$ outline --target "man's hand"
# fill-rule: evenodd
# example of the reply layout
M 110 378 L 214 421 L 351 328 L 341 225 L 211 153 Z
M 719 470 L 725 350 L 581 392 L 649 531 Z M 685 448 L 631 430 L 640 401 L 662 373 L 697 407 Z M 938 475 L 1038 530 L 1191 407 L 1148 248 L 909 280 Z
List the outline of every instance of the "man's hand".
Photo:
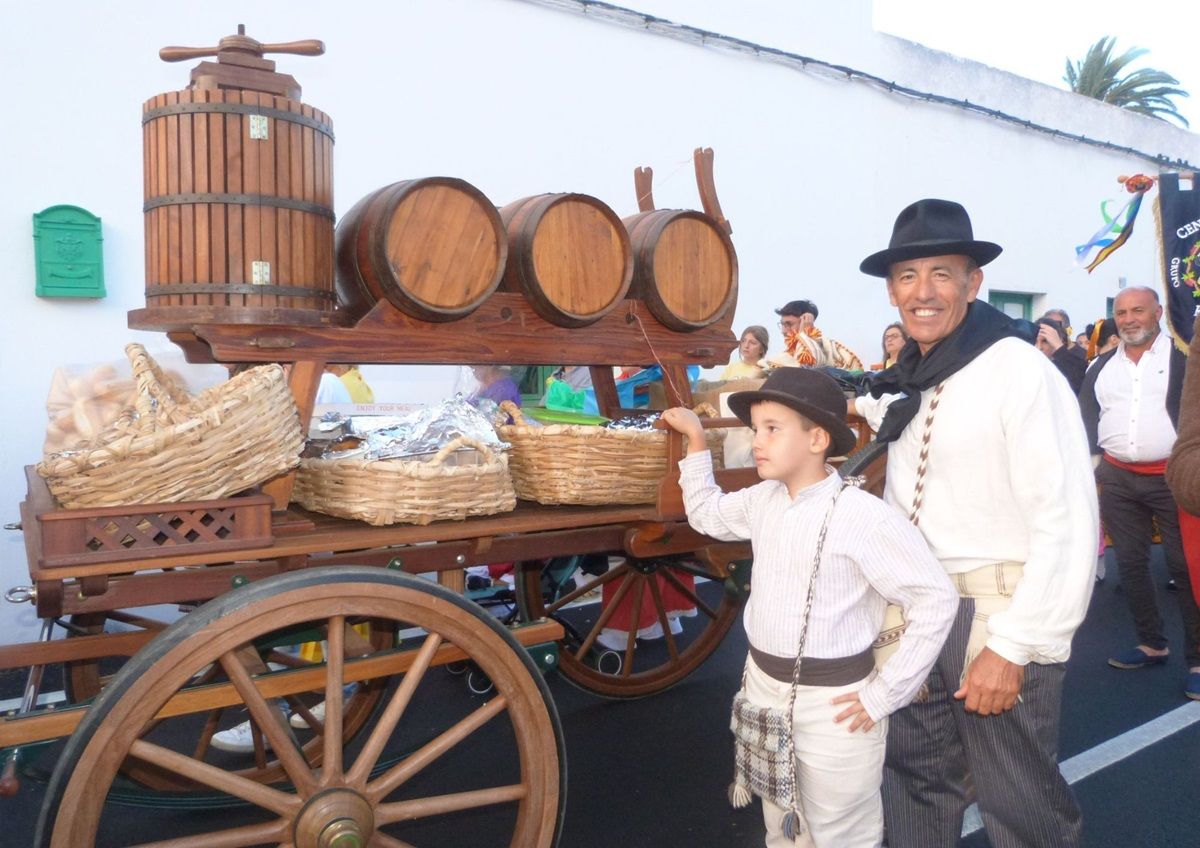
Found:
M 696 453 L 707 449 L 703 427 L 697 415 L 691 410 L 684 407 L 677 407 L 666 410 L 662 413 L 661 417 L 665 424 L 686 437 L 688 453 Z
M 1013 708 L 1018 700 L 1024 677 L 1024 667 L 1009 661 L 985 647 L 978 657 L 968 667 L 962 687 L 954 693 L 954 698 L 965 701 L 965 711 L 985 715 L 998 715 Z
M 848 730 L 852 733 L 861 729 L 864 733 L 872 729 L 875 725 L 875 721 L 871 718 L 859 699 L 858 692 L 850 692 L 831 699 L 832 704 L 847 703 L 848 707 L 834 718 L 835 723 L 841 723 L 847 719 L 853 718 Z
M 1038 324 L 1038 334 L 1035 341 L 1035 345 L 1044 352 L 1047 356 L 1051 356 L 1064 346 L 1064 344 L 1059 334 L 1052 326 L 1045 324 Z

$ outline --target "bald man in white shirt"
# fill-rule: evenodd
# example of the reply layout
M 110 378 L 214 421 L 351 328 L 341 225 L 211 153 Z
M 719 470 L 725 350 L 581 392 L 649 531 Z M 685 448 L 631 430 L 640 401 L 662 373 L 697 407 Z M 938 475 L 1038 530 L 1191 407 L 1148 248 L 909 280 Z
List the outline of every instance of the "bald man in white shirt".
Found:
M 1120 291 L 1113 304 L 1120 342 L 1116 350 L 1100 358 L 1088 374 L 1079 397 L 1093 452 L 1100 457 L 1095 476 L 1101 485 L 1101 514 L 1116 551 L 1122 586 L 1138 637 L 1138 645 L 1110 658 L 1109 664 L 1120 669 L 1138 669 L 1166 664 L 1170 654 L 1149 565 L 1153 521 L 1157 523 L 1167 567 L 1179 590 L 1176 594 L 1184 629 L 1183 653 L 1189 670 L 1184 694 L 1200 701 L 1200 613 L 1193 593 L 1183 548 L 1177 505 L 1165 479 L 1166 465 L 1175 443 L 1186 361 L 1168 334 L 1161 332 L 1162 309 L 1155 290 L 1138 286 Z

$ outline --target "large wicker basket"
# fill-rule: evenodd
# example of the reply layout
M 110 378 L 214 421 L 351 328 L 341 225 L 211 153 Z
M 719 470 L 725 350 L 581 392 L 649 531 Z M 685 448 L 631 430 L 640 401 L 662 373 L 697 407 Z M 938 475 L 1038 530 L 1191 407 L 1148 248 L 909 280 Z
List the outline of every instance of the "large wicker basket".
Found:
M 517 498 L 547 504 L 599 505 L 652 503 L 657 499 L 659 484 L 667 473 L 667 434 L 665 430 L 627 430 L 585 425 L 529 426 L 517 406 L 507 401 L 500 405 L 516 423 L 497 427 L 502 439 L 511 443 L 510 468 Z M 718 430 L 706 430 L 706 437 L 718 468 L 724 434 Z
M 252 368 L 193 397 L 160 369 L 140 344 L 126 346 L 138 389 L 134 407 L 125 411 L 118 420 L 84 448 L 47 455 L 36 468 L 57 501 L 66 508 L 98 507 L 145 503 L 158 504 L 221 498 L 256 486 L 296 466 L 304 443 L 299 417 L 282 368 L 276 364 Z
M 306 509 L 343 518 L 358 519 L 377 526 L 401 523 L 424 525 L 436 520 L 456 519 L 509 511 L 515 508 L 515 496 L 506 456 L 472 439 L 458 437 L 447 444 L 429 460 L 302 459 L 292 498 Z M 459 451 L 468 446 L 474 451 Z

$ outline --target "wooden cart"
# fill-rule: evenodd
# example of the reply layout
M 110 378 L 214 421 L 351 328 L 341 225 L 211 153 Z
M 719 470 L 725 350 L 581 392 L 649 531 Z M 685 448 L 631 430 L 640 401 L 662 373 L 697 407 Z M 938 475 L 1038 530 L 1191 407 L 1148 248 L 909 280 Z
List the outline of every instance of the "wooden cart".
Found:
M 553 507 L 522 503 L 511 513 L 419 526 L 374 527 L 288 508 L 293 480 L 289 474 L 254 493 L 214 502 L 62 512 L 33 471 L 21 513 L 32 583 L 7 592 L 9 601 L 33 603 L 43 624 L 41 641 L 0 647 L 0 669 L 32 668 L 21 710 L 0 720 L 0 795 L 15 792 L 20 752 L 41 742 L 68 737 L 49 783 L 36 837 L 38 848 L 130 844 L 120 834 L 128 806 L 149 790 L 180 803 L 234 811 L 190 817 L 177 832 L 143 845 L 208 848 L 262 844 L 311 848 L 395 847 L 422 844 L 426 819 L 457 844 L 543 848 L 557 843 L 566 798 L 563 733 L 541 672 L 556 666 L 578 686 L 609 697 L 642 697 L 673 685 L 702 663 L 724 637 L 749 587 L 736 569 L 749 557 L 748 545 L 719 544 L 686 525 L 676 471 L 683 439 L 671 434 L 656 502 L 630 506 Z M 589 365 L 602 414 L 621 415 L 611 365 L 659 363 L 669 404 L 691 405 L 686 365 L 722 365 L 735 345 L 728 301 L 723 318 L 697 326 L 669 315 L 670 306 L 646 294 L 630 297 L 587 326 L 554 325 L 520 291 L 485 292 L 483 305 L 455 323 L 420 320 L 382 299 L 354 321 L 324 307 L 323 291 L 269 289 L 286 304 L 302 292 L 317 304 L 302 315 L 284 306 L 254 305 L 252 323 L 229 322 L 230 309 L 199 305 L 200 298 L 268 296 L 235 280 L 147 287 L 160 304 L 130 313 L 130 327 L 157 328 L 178 293 L 203 291 L 168 335 L 194 363 L 291 363 L 290 384 L 302 421 L 310 417 L 321 372 L 329 363 Z M 463 567 L 510 560 L 518 562 L 514 620 L 509 627 L 462 595 Z M 623 650 L 602 649 L 597 640 L 617 605 L 629 601 L 635 622 L 650 608 L 664 638 L 647 643 L 631 627 Z M 229 195 L 150 196 L 146 208 L 159 248 L 170 243 L 175 205 L 247 200 Z M 625 563 L 597 573 L 543 581 L 542 562 L 586 554 L 620 554 Z M 246 107 L 207 103 L 148 103 L 148 121 L 169 121 L 178 114 L 233 115 Z M 35 706 L 42 668 L 61 665 L 69 706 L 57 710 Z M 251 749 L 233 754 L 213 747 L 214 734 L 245 718 L 250 720 Z M 221 41 L 235 61 L 257 72 L 263 46 L 240 34 Z M 673 630 L 662 597 L 664 585 L 690 599 L 698 614 Z M 705 210 L 720 224 L 708 152 L 696 158 Z M 734 469 L 716 475 L 728 491 L 757 481 L 755 469 Z M 164 603 L 193 610 L 168 626 L 146 610 Z M 432 670 L 467 667 L 482 696 Z M 305 132 L 323 132 L 320 117 L 277 110 L 276 118 L 304 122 Z M 301 659 L 287 646 L 323 643 L 321 660 Z M 638 173 L 642 213 L 653 213 L 647 172 Z M 607 588 L 611 604 L 576 605 Z M 642 219 L 643 237 L 668 219 Z M 708 427 L 738 426 L 738 421 L 716 419 Z M 51 639 L 58 625 L 69 638 Z

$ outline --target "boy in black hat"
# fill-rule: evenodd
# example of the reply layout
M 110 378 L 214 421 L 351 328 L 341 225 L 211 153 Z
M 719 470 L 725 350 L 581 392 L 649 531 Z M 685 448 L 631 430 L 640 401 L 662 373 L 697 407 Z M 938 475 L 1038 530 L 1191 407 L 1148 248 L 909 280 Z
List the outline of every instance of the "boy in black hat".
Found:
M 773 373 L 759 390 L 730 396 L 730 409 L 754 430 L 753 456 L 763 483 L 726 495 L 716 484 L 700 421 L 687 409 L 665 411 L 663 421 L 686 437 L 689 455 L 679 463 L 688 522 L 699 531 L 722 540 L 752 540 L 754 551 L 753 591 L 743 614 L 750 647 L 745 676 L 746 697 L 756 705 L 784 709 L 793 697 L 793 741 L 797 764 L 800 810 L 808 835 L 795 844 L 848 848 L 879 846 L 882 836 L 881 786 L 887 715 L 913 699 L 938 654 L 958 604 L 956 592 L 915 528 L 881 501 L 858 488 L 846 488 L 825 458 L 849 453 L 856 441 L 844 419 L 846 401 L 835 381 L 812 369 L 788 368 Z M 872 649 L 889 600 L 903 607 L 908 623 L 896 652 L 876 674 Z M 768 848 L 794 844 L 783 832 L 784 809 L 763 798 Z M 793 675 L 802 629 L 805 633 L 798 681 L 793 694 Z M 805 612 L 810 582 L 815 582 L 810 611 Z

